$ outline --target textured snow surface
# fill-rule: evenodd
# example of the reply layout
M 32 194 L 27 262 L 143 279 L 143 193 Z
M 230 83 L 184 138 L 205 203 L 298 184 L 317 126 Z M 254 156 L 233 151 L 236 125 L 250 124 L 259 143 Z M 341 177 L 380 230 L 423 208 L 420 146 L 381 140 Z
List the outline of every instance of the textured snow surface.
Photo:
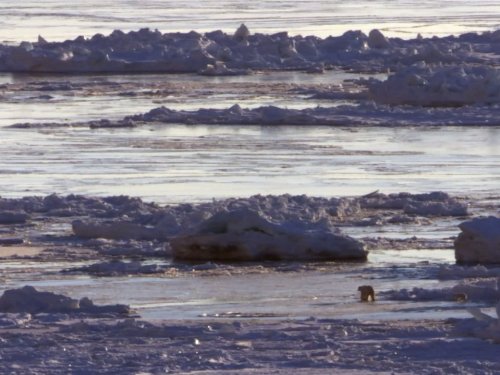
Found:
M 27 242 L 8 246 L 22 253 L 25 248 L 38 247 L 44 250 L 29 258 L 3 257 L 0 278 L 10 285 L 25 285 L 30 278 L 35 286 L 10 289 L 0 299 L 0 372 L 13 373 L 55 374 L 101 372 L 112 373 L 187 373 L 312 374 L 335 373 L 363 374 L 376 373 L 449 374 L 498 372 L 498 321 L 488 313 L 499 301 L 498 269 L 481 266 L 468 267 L 430 263 L 446 244 L 451 245 L 450 235 L 457 233 L 462 215 L 475 215 L 498 208 L 497 204 L 450 196 L 444 192 L 384 194 L 376 191 L 365 196 L 334 198 L 285 195 L 256 196 L 218 200 L 200 204 L 160 205 L 129 196 L 96 197 L 54 195 L 14 199 L 0 198 L 0 209 L 25 218 L 21 222 L 2 224 L 2 233 Z M 303 260 L 304 236 L 312 245 L 347 239 L 334 231 L 337 227 L 369 238 L 371 252 L 367 263 L 329 262 L 279 262 L 176 264 L 168 262 L 174 251 L 165 243 L 171 238 L 182 238 L 229 235 L 242 246 L 260 241 L 273 245 L 285 257 Z M 378 297 L 375 303 L 359 303 L 358 285 L 373 284 Z M 73 232 L 76 219 L 88 224 L 88 236 L 76 237 Z M 141 321 L 122 316 L 130 311 L 123 301 L 144 316 Z M 410 251 L 417 257 L 409 264 L 396 264 L 397 258 L 405 258 Z M 162 321 L 169 313 L 169 306 L 178 310 L 177 321 Z M 88 298 L 72 299 L 66 295 L 86 295 L 103 304 L 96 305 Z M 475 318 L 446 319 L 451 314 L 466 317 L 468 308 Z M 162 233 L 158 239 L 134 235 L 142 233 Z M 314 311 L 319 317 L 306 319 L 301 311 Z M 384 250 L 402 248 L 392 253 L 384 260 Z M 457 302 L 457 295 L 466 295 L 466 302 Z M 403 228 L 411 237 L 401 238 Z M 435 320 L 422 320 L 424 314 Z M 286 243 L 287 235 L 296 239 Z M 405 319 L 394 320 L 395 313 Z M 415 233 L 426 234 L 418 239 Z
M 74 373 L 105 372 L 111 374 L 136 373 L 166 373 L 251 374 L 319 374 L 329 373 L 370 374 L 406 373 L 411 374 L 434 374 L 495 373 L 499 370 L 497 346 L 471 338 L 456 337 L 455 322 L 422 321 L 406 322 L 361 322 L 354 320 L 315 319 L 280 321 L 249 321 L 234 319 L 228 321 L 178 322 L 151 323 L 133 319 L 113 321 L 104 319 L 67 322 L 53 315 L 51 324 L 48 317 L 28 319 L 24 316 L 8 315 L 1 319 L 10 320 L 14 327 L 2 332 L 0 370 L 5 373 L 61 374 Z

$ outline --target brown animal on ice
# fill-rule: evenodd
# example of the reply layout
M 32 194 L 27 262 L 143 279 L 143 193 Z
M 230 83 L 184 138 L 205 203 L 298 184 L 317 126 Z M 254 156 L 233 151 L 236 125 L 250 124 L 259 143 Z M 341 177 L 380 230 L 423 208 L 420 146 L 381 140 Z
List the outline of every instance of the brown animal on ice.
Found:
M 457 302 L 466 302 L 468 299 L 468 297 L 466 293 L 458 293 L 453 295 L 453 299 Z
M 361 293 L 361 301 L 363 302 L 367 302 L 371 299 L 372 302 L 375 301 L 375 293 L 373 287 L 369 285 L 363 285 L 358 287 L 358 291 L 362 292 Z

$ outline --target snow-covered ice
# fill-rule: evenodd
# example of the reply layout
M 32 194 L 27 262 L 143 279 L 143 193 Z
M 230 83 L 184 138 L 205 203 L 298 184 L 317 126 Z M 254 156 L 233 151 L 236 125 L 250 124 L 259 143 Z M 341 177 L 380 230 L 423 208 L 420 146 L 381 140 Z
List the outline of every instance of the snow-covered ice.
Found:
M 462 263 L 500 264 L 500 218 L 491 216 L 489 217 L 475 218 L 471 220 L 464 222 L 459 225 L 461 232 L 455 241 L 455 255 L 457 262 Z
M 322 260 L 326 261 L 339 260 L 366 260 L 367 254 L 362 243 L 350 237 L 325 230 L 323 226 L 302 228 L 298 225 L 283 224 L 279 225 L 268 221 L 255 212 L 243 209 L 233 211 L 216 213 L 213 217 L 202 223 L 191 234 L 185 234 L 171 240 L 172 252 L 174 260 L 183 261 L 230 261 L 234 262 L 275 260 L 309 261 Z
M 7 290 L 0 297 L 0 312 L 5 313 L 27 313 L 31 314 L 48 313 L 78 313 L 95 315 L 104 314 L 128 315 L 130 312 L 130 307 L 123 305 L 116 305 L 102 306 L 94 305 L 93 301 L 85 297 L 79 300 L 49 292 L 43 292 L 37 291 L 33 286 L 24 286 L 23 288 Z

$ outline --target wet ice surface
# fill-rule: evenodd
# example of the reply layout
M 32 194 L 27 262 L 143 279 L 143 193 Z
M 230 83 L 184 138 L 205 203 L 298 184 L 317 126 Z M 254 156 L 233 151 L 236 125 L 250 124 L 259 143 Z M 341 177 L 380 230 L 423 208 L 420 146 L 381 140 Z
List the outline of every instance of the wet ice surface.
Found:
M 55 271 L 79 265 L 75 262 L 43 263 L 32 269 L 27 261 L 6 262 L 0 270 L 5 277 L 4 289 L 16 288 L 28 284 L 40 289 L 70 295 L 74 298 L 88 297 L 98 304 L 130 304 L 143 318 L 156 320 L 171 319 L 191 319 L 243 314 L 249 317 L 261 315 L 295 318 L 306 318 L 310 316 L 349 319 L 417 319 L 467 316 L 462 305 L 452 302 L 438 301 L 418 303 L 411 302 L 403 303 L 382 299 L 378 304 L 359 304 L 357 286 L 363 284 L 373 285 L 377 292 L 414 287 L 439 288 L 455 285 L 453 281 L 438 281 L 435 263 L 449 264 L 454 261 L 453 250 L 375 251 L 370 255 L 369 263 L 365 264 L 274 263 L 241 265 L 224 265 L 181 267 L 176 273 L 164 274 L 160 277 L 152 276 L 117 277 L 95 278 L 80 274 L 60 274 Z M 165 264 L 164 260 L 154 259 L 152 264 Z

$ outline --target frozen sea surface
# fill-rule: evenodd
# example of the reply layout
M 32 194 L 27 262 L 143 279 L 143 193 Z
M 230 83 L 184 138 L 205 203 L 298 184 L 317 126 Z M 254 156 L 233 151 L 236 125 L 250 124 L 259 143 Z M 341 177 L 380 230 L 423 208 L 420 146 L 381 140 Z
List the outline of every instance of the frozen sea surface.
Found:
M 286 30 L 293 34 L 335 35 L 351 29 L 360 29 L 366 32 L 373 28 L 378 28 L 391 36 L 412 37 L 419 33 L 425 36 L 454 34 L 462 32 L 490 30 L 499 27 L 500 6 L 497 1 L 487 0 L 470 1 L 460 0 L 432 1 L 380 0 L 346 1 L 342 0 L 326 1 L 269 1 L 255 0 L 251 2 L 238 0 L 218 1 L 189 1 L 189 12 L 186 12 L 186 2 L 175 0 L 149 0 L 137 1 L 121 0 L 109 1 L 85 0 L 70 4 L 61 0 L 34 1 L 28 0 L 21 3 L 5 0 L 0 3 L 0 40 L 14 43 L 23 40 L 36 40 L 39 33 L 49 40 L 65 40 L 79 35 L 90 36 L 96 33 L 109 34 L 113 29 L 132 30 L 143 27 L 156 28 L 162 31 L 209 31 L 219 29 L 232 32 L 244 21 L 255 32 L 271 33 Z

